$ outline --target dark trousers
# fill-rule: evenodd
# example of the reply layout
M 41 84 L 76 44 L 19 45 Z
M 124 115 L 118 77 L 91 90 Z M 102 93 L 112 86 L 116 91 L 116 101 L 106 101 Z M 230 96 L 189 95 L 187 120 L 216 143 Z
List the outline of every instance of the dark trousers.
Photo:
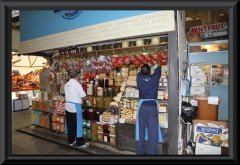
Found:
M 77 146 L 81 146 L 81 145 L 85 144 L 85 138 L 81 137 L 77 138 L 77 117 L 76 113 L 71 113 L 67 111 L 65 111 L 65 115 L 68 129 L 68 140 L 69 144 L 72 144 L 76 139 L 76 142 Z
M 136 141 L 136 154 L 139 155 L 145 155 L 145 130 L 147 126 L 148 132 L 148 155 L 157 155 L 158 153 L 158 127 L 159 123 L 158 118 L 158 113 L 157 106 L 155 101 L 144 101 L 141 105 L 140 109 L 139 110 L 139 114 L 138 118 L 139 122 L 139 141 Z

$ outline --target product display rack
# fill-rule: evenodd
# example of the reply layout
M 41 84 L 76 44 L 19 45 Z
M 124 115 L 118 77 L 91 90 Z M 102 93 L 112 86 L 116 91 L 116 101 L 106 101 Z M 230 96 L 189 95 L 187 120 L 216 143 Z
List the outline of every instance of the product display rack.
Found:
M 116 48 L 104 50 L 99 50 L 88 52 L 84 52 L 69 54 L 55 55 L 51 58 L 57 60 L 61 59 L 66 60 L 69 58 L 80 57 L 86 57 L 92 55 L 92 56 L 96 55 L 103 54 L 103 56 L 110 56 L 115 54 L 119 54 L 120 58 L 124 54 L 131 55 L 136 53 L 137 55 L 143 52 L 149 52 L 154 53 L 157 51 L 168 50 L 168 66 L 169 70 L 168 77 L 168 82 L 169 82 L 167 87 L 159 87 L 159 90 L 168 90 L 169 94 L 168 100 L 159 100 L 159 102 L 167 102 L 167 122 L 171 122 L 171 119 L 174 125 L 178 125 L 175 119 L 174 120 L 170 117 L 172 113 L 175 114 L 174 110 L 171 110 L 172 107 L 176 108 L 178 104 L 176 97 L 178 89 L 177 85 L 177 81 L 170 81 L 177 78 L 177 49 L 176 32 L 174 31 L 168 33 L 168 42 L 150 45 L 134 46 L 132 47 Z M 125 123 L 119 123 L 119 120 L 115 125 L 116 133 L 115 137 L 116 143 L 115 147 L 123 150 L 124 149 L 135 150 L 135 123 L 126 121 Z M 171 141 L 168 140 L 168 137 L 176 137 L 178 133 L 169 131 L 168 124 L 162 128 L 161 128 L 164 141 L 163 143 L 158 145 L 159 154 L 168 154 L 168 147 L 173 140 Z M 53 117 L 49 116 L 49 120 L 50 130 L 53 130 L 51 123 L 52 118 Z M 129 67 L 137 68 L 130 64 Z M 108 143 L 102 142 L 105 144 L 110 144 Z M 46 112 L 50 114 L 52 113 Z
M 129 51 L 139 51 L 148 50 L 154 48 L 162 48 L 168 45 L 168 42 L 166 42 L 164 43 L 154 44 L 138 46 L 134 46 L 121 48 L 115 48 L 103 50 L 99 50 L 86 52 L 82 52 L 69 54 L 57 55 L 53 56 L 53 58 L 62 58 L 60 57 L 67 58 L 77 56 L 84 56 L 93 54 L 110 53 L 116 52 Z
M 64 122 L 65 120 L 65 115 L 57 114 L 55 114 L 51 112 L 48 109 L 47 111 L 43 110 L 31 109 L 32 110 L 32 114 L 33 112 L 37 112 L 37 115 L 38 113 L 37 118 L 39 118 L 39 116 L 38 115 L 43 114 L 44 114 L 48 115 L 48 119 L 43 121 L 45 122 L 41 124 L 47 124 L 47 127 L 45 127 L 41 125 L 37 122 L 36 123 L 33 119 L 33 114 L 32 115 L 32 124 L 34 124 L 34 125 L 48 129 L 57 133 L 64 133 L 64 128 L 63 131 L 60 131 L 60 126 L 62 123 L 65 128 Z M 52 115 L 53 117 L 53 115 L 57 117 L 62 116 L 63 116 L 63 121 L 61 122 L 57 121 L 53 121 Z M 53 122 L 55 122 L 59 127 L 58 129 L 56 125 L 54 126 L 53 127 Z

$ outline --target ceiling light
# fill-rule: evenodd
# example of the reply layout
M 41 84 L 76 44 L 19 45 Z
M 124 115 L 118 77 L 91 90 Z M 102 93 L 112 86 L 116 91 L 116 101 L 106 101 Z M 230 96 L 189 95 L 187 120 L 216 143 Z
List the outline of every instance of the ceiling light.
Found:
M 186 21 L 192 21 L 194 19 L 190 17 L 186 17 Z

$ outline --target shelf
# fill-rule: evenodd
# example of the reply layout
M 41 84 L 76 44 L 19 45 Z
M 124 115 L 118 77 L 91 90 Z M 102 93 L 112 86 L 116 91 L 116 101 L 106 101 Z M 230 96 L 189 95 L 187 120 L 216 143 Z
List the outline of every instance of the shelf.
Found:
M 12 89 L 12 92 L 18 92 L 23 91 L 36 90 L 40 90 L 40 87 L 36 87 L 32 86 L 33 87 L 29 86 L 25 86 L 27 87 L 22 87 L 18 89 Z
M 133 125 L 137 124 L 134 122 L 126 121 L 123 123 L 118 122 L 118 124 L 135 124 Z M 160 123 L 159 122 L 160 128 L 166 128 L 168 127 L 164 126 Z
M 98 140 L 88 139 L 86 140 L 96 142 L 108 145 L 114 147 L 115 147 L 117 146 L 109 143 L 111 142 L 106 142 Z M 110 134 L 109 133 L 109 135 L 110 135 Z M 116 134 L 116 136 L 117 136 L 117 135 Z M 116 141 L 116 143 L 117 143 L 117 142 Z
M 123 122 L 125 123 L 121 123 L 118 121 L 119 124 L 135 124 L 133 125 L 137 124 L 135 122 L 127 121 Z
M 63 132 L 52 129 L 49 128 L 49 130 L 57 133 L 65 134 L 65 132 Z
M 228 53 L 228 50 L 223 50 L 225 51 L 220 51 L 206 52 L 199 52 L 189 53 L 189 55 L 203 54 L 209 54 L 222 53 Z
M 33 123 L 31 124 L 41 128 L 50 129 L 49 127 L 45 127 L 38 124 Z
M 52 114 L 54 114 L 55 116 L 62 115 L 60 116 L 65 116 L 65 114 L 59 114 L 54 112 L 50 110 L 49 112 Z
M 228 40 L 217 40 L 213 41 L 208 41 L 200 42 L 188 43 L 188 46 L 199 46 L 204 45 L 217 44 L 228 43 Z
M 227 87 L 229 86 L 224 84 L 223 86 L 220 82 L 219 84 L 213 85 L 210 86 L 213 87 Z
M 132 97 L 128 97 L 122 96 L 122 98 L 135 99 L 140 99 L 138 98 Z M 162 102 L 167 102 L 168 100 L 157 99 L 157 101 Z
M 35 109 L 31 109 L 31 110 L 38 111 L 46 113 L 49 113 L 49 111 L 39 110 Z
M 65 57 L 68 56 L 66 57 L 71 56 L 69 57 L 74 56 L 88 55 L 93 54 L 105 53 L 109 52 L 112 53 L 114 50 L 114 52 L 116 51 L 120 51 L 135 50 L 142 51 L 142 49 L 143 47 L 146 51 L 146 48 L 150 48 L 154 47 L 155 48 L 159 46 L 167 46 L 168 44 L 168 42 L 164 43 L 156 44 L 149 45 L 137 46 L 130 47 L 120 48 L 116 48 L 103 50 L 99 50 L 86 52 L 82 52 L 70 54 L 58 55 L 53 56 L 53 58 Z
M 188 44 L 189 50 L 189 54 L 202 53 L 215 53 L 226 52 L 224 53 L 228 52 L 229 47 L 228 44 L 228 40 L 219 40 L 219 41 L 203 42 L 199 42 Z

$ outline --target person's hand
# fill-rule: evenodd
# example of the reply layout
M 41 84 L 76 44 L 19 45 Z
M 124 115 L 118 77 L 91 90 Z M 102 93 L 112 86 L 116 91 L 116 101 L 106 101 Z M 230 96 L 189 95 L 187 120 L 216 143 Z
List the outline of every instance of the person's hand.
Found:
M 86 96 L 81 99 L 83 100 L 89 100 L 89 98 L 90 97 Z

